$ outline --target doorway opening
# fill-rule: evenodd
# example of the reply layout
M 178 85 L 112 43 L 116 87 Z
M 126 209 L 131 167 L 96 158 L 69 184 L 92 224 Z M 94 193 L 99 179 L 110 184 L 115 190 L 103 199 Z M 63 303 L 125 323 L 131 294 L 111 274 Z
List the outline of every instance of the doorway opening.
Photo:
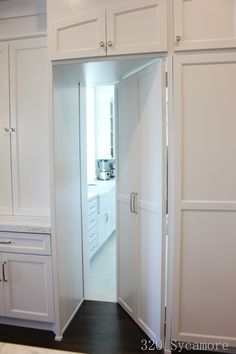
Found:
M 87 158 L 88 205 L 88 237 L 89 241 L 88 248 L 88 275 L 85 274 L 85 280 L 87 287 L 86 300 L 117 302 L 116 289 L 116 204 L 115 173 L 115 130 L 114 85 L 95 84 L 86 85 L 86 94 Z
M 130 57 L 66 64 L 55 67 L 55 108 L 56 152 L 58 152 L 58 198 L 64 202 L 59 204 L 57 211 L 63 218 L 57 218 L 57 235 L 60 231 L 61 262 L 60 281 L 64 281 L 65 265 L 73 275 L 73 280 L 78 279 L 78 286 L 74 280 L 70 287 L 76 295 L 78 308 L 84 299 L 118 302 L 152 340 L 164 339 L 165 307 L 165 260 L 166 188 L 166 75 L 165 59 L 150 56 Z M 114 267 L 106 260 L 100 264 L 100 272 L 103 278 L 95 282 L 92 273 L 95 262 L 99 257 L 104 258 L 104 251 L 111 241 L 116 248 L 112 260 Z M 65 229 L 69 229 L 68 236 L 74 241 L 70 243 L 70 257 L 64 257 L 63 250 L 65 242 Z M 111 284 L 111 280 L 105 280 L 104 272 L 108 273 L 108 269 L 111 274 L 113 298 L 106 298 L 106 289 L 101 286 Z M 61 170 L 63 174 L 64 194 L 61 190 Z M 100 113 L 96 112 L 95 107 L 99 107 Z M 79 245 L 75 251 L 74 244 Z M 104 136 L 102 130 L 108 132 Z M 62 169 L 60 163 L 67 168 Z

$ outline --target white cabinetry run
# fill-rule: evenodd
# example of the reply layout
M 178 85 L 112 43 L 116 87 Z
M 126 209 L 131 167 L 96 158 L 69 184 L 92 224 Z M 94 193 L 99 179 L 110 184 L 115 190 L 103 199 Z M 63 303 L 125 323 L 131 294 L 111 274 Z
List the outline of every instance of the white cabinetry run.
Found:
M 0 45 L 0 168 L 1 172 L 0 181 L 0 214 L 4 215 L 25 216 L 49 216 L 49 160 L 48 117 L 48 75 L 46 38 L 32 38 L 6 42 Z
M 166 39 L 166 0 L 137 0 L 135 1 L 123 1 L 112 6 L 112 4 L 108 7 L 99 9 L 91 12 L 78 12 L 78 15 L 64 19 L 59 19 L 50 26 L 49 31 L 51 31 L 51 41 L 50 43 L 52 60 L 67 59 L 85 57 L 93 57 L 135 53 L 161 52 L 167 50 Z
M 4 232 L 0 231 L 0 261 L 1 265 L 0 276 L 0 322 L 2 322 L 2 318 L 7 318 L 26 320 L 52 323 L 54 320 L 53 297 L 52 265 L 51 254 L 51 242 L 49 234 L 18 233 L 19 232 Z
M 115 187 L 112 181 L 108 181 L 104 182 L 98 182 L 96 187 L 96 192 L 93 197 L 89 198 L 88 205 L 88 221 L 89 253 L 89 259 L 91 259 L 99 249 L 111 235 L 115 230 L 116 226 L 115 213 Z

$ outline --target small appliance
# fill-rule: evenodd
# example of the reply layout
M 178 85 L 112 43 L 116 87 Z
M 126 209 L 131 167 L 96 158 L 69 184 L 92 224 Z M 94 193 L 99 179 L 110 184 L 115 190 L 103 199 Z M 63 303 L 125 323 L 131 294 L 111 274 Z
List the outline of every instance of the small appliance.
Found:
M 109 160 L 105 159 L 101 159 L 97 160 L 97 179 L 102 180 L 109 180 L 111 177 L 111 169 L 110 165 Z

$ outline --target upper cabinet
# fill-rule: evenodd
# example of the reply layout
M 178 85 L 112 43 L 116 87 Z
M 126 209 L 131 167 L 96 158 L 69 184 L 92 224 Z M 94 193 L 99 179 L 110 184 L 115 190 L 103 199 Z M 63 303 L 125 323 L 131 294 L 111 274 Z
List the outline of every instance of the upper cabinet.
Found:
M 181 50 L 217 49 L 218 48 L 229 48 L 236 47 L 236 0 L 174 0 L 174 47 L 176 51 Z
M 162 52 L 167 50 L 166 0 L 140 0 L 138 1 L 122 2 L 111 7 L 104 8 L 97 11 L 82 13 L 78 16 L 60 20 L 52 24 L 50 40 L 51 46 L 51 56 L 52 60 L 68 59 L 88 57 L 94 57 L 138 53 Z

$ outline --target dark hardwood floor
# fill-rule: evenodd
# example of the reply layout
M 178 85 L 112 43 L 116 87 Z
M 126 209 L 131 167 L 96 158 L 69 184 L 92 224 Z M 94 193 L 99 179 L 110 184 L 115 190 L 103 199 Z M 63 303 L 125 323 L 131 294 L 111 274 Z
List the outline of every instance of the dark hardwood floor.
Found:
M 5 342 L 63 350 L 86 353 L 103 354 L 132 354 L 143 353 L 141 339 L 149 340 L 142 330 L 136 324 L 125 312 L 118 304 L 105 302 L 85 301 L 64 334 L 63 342 L 54 342 L 54 335 L 52 332 L 5 325 L 0 325 L 0 341 Z

